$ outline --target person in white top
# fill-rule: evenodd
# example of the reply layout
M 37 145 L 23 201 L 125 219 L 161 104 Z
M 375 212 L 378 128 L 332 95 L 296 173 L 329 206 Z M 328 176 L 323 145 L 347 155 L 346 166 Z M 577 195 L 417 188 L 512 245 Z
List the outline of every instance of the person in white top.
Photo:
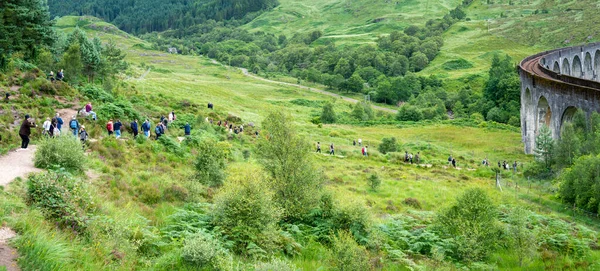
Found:
M 359 146 L 362 146 L 362 139 L 359 138 L 358 141 Z
M 49 135 L 49 132 L 51 127 L 51 123 L 50 118 L 47 118 L 45 122 L 43 124 L 44 134 Z

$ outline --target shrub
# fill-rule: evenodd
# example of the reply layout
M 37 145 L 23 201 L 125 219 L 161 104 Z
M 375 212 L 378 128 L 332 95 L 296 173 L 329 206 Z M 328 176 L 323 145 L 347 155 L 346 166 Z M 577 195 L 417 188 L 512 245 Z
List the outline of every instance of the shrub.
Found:
M 454 252 L 454 257 L 465 262 L 475 262 L 484 260 L 497 245 L 499 237 L 499 230 L 497 224 L 497 212 L 496 207 L 485 192 L 481 189 L 470 189 L 457 199 L 457 203 L 440 214 L 436 221 L 445 237 L 455 239 L 457 245 Z
M 91 200 L 91 196 L 82 182 L 74 178 L 67 172 L 62 171 L 60 172 L 50 172 L 33 175 L 28 178 L 27 189 L 27 202 L 31 205 L 35 206 L 41 209 L 46 218 L 56 221 L 61 227 L 70 228 L 78 232 L 82 232 L 87 228 L 88 212 L 92 210 Z
M 346 231 L 341 231 L 333 239 L 332 249 L 333 257 L 333 265 L 335 270 L 348 271 L 363 271 L 372 269 L 369 263 L 369 256 L 367 250 L 363 247 L 357 244 L 352 236 L 352 234 Z
M 249 254 L 253 256 L 270 252 L 273 248 L 277 224 L 281 215 L 281 211 L 274 202 L 272 193 L 262 179 L 264 176 L 260 173 L 245 173 L 227 182 L 224 186 L 214 198 L 214 205 L 211 211 L 213 221 L 233 243 L 233 247 L 236 252 Z
M 110 93 L 106 91 L 102 88 L 96 86 L 96 85 L 89 84 L 79 88 L 80 92 L 86 97 L 95 101 L 100 101 L 104 103 L 109 103 L 114 101 L 114 96 Z
M 378 150 L 383 154 L 385 154 L 389 152 L 396 152 L 398 149 L 398 145 L 395 137 L 390 137 L 392 138 L 384 138 L 382 139 L 382 143 L 378 146 Z
M 334 111 L 333 106 L 331 103 L 327 103 L 323 106 L 322 115 L 321 113 L 320 120 L 321 122 L 326 124 L 335 123 L 336 119 L 336 116 Z
M 414 106 L 406 104 L 402 106 L 401 106 L 399 110 L 396 118 L 400 121 L 419 121 L 423 119 L 424 117 L 422 112 L 415 106 Z
M 474 120 L 476 123 L 480 123 L 484 121 L 484 118 L 482 114 L 478 112 L 477 112 L 475 113 L 474 113 L 470 115 L 470 119 Z
M 376 174 L 372 174 L 367 178 L 367 182 L 372 190 L 376 191 L 381 184 L 381 180 L 380 179 Z
M 59 167 L 72 171 L 81 171 L 84 165 L 85 157 L 81 143 L 71 135 L 66 135 L 42 140 L 39 144 L 34 158 L 34 163 L 36 167 L 50 169 L 48 168 Z
M 179 143 L 176 139 L 170 136 L 168 136 L 162 135 L 158 140 L 158 142 L 162 144 L 168 152 L 180 155 L 183 155 L 183 152 Z
M 416 209 L 420 209 L 422 208 L 421 204 L 419 200 L 415 198 L 409 198 L 411 197 L 404 199 L 403 202 L 404 204 L 412 207 Z
M 211 235 L 205 232 L 199 232 L 185 240 L 185 243 L 182 250 L 182 258 L 188 263 L 201 268 L 210 268 L 216 270 L 226 270 L 231 261 L 231 257 L 226 249 L 224 249 L 221 243 Z
M 198 147 L 198 152 L 199 154 L 196 159 L 194 165 L 196 172 L 196 178 L 203 184 L 213 187 L 221 186 L 225 178 L 225 174 L 224 170 L 226 166 L 225 160 L 226 158 L 226 153 L 219 148 L 213 140 L 207 140 L 201 142 Z
M 292 263 L 288 261 L 281 259 L 277 258 L 273 258 L 271 261 L 258 263 L 255 266 L 255 271 L 296 271 L 297 267 Z
M 30 83 L 32 89 L 38 91 L 42 93 L 53 95 L 56 94 L 56 90 L 53 84 L 49 81 L 45 79 L 41 78 L 36 79 Z

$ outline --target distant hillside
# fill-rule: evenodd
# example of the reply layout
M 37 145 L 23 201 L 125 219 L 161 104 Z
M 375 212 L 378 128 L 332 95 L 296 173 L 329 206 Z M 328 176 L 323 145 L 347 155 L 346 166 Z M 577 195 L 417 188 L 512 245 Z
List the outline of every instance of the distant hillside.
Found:
M 48 5 L 53 16 L 77 15 L 89 15 L 98 17 L 113 23 L 123 30 L 135 34 L 172 29 L 180 29 L 202 23 L 209 19 L 219 20 L 240 19 L 250 13 L 274 7 L 278 4 L 276 0 L 246 0 L 242 1 L 234 0 L 145 0 L 137 1 L 129 0 L 125 1 L 121 0 L 49 0 Z

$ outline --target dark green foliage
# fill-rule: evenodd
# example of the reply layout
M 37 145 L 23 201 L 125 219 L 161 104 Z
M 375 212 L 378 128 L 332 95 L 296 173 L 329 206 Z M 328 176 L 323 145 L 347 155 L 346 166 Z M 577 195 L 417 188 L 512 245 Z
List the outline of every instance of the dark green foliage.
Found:
M 573 123 L 567 122 L 562 125 L 561 131 L 561 138 L 557 141 L 555 146 L 553 158 L 555 159 L 555 163 L 558 168 L 568 167 L 574 163 L 575 159 L 579 156 L 579 152 L 581 147 L 581 141 L 579 137 L 574 128 Z
M 0 69 L 5 69 L 8 59 L 12 53 L 22 51 L 28 59 L 35 59 L 40 46 L 49 45 L 53 42 L 54 35 L 47 6 L 43 0 L 4 0 L 0 2 Z
M 372 269 L 369 262 L 369 256 L 367 250 L 363 247 L 357 244 L 352 235 L 352 234 L 346 231 L 341 231 L 333 239 L 332 247 L 333 259 L 333 265 L 335 270 L 346 271 L 367 271 Z
M 379 187 L 381 184 L 381 180 L 378 175 L 374 174 L 372 174 L 367 178 L 367 182 L 370 188 L 374 191 L 376 191 Z
M 85 163 L 85 157 L 81 143 L 79 140 L 71 136 L 70 132 L 66 132 L 70 134 L 53 138 L 49 138 L 42 141 L 38 144 L 38 148 L 35 154 L 34 161 L 35 166 L 39 168 L 44 168 L 48 169 L 56 167 L 63 168 L 72 171 L 82 171 Z
M 197 149 L 199 154 L 196 159 L 194 165 L 196 172 L 196 178 L 202 183 L 208 186 L 214 187 L 222 185 L 225 178 L 225 172 L 224 170 L 226 166 L 225 159 L 225 152 L 217 147 L 216 142 L 210 140 L 206 140 L 201 142 Z
M 400 107 L 398 111 L 397 118 L 399 121 L 419 121 L 423 119 L 423 114 L 416 106 L 408 105 L 408 104 Z
M 173 153 L 183 157 L 184 153 L 177 139 L 167 135 L 162 135 L 158 140 L 158 142 L 164 146 L 166 151 L 172 153 Z
M 461 59 L 451 60 L 446 62 L 441 66 L 446 70 L 456 70 L 472 68 L 473 66 L 474 65 L 470 62 L 464 59 L 460 58 Z
M 329 103 L 326 103 L 323 107 L 323 108 L 320 119 L 321 122 L 326 124 L 335 123 L 336 119 L 336 116 L 333 108 L 333 104 Z
M 493 114 L 495 121 L 506 123 L 509 119 L 510 116 L 519 116 L 519 109 L 518 105 L 520 101 L 520 83 L 519 78 L 511 58 L 507 56 L 501 60 L 498 55 L 494 55 L 489 73 L 489 78 L 485 85 L 484 96 L 487 100 L 493 102 L 501 111 L 505 111 L 506 113 L 501 112 Z
M 287 116 L 280 112 L 272 112 L 264 119 L 263 124 L 264 133 L 270 136 L 267 138 L 262 138 L 258 143 L 257 150 L 257 154 L 259 161 L 264 167 L 270 178 L 268 183 L 275 193 L 274 199 L 284 210 L 284 218 L 296 218 L 301 217 L 307 213 L 317 205 L 320 193 L 319 193 L 322 180 L 320 172 L 315 168 L 309 154 L 310 150 L 309 144 L 297 134 L 296 129 Z
M 598 182 L 598 177 L 600 173 L 600 158 L 597 156 L 583 156 L 576 160 L 572 168 L 565 171 L 561 176 L 561 184 L 559 194 L 564 201 L 591 212 L 598 213 L 600 206 L 600 185 Z
M 398 145 L 395 137 L 390 137 L 392 138 L 383 138 L 381 143 L 378 147 L 379 152 L 380 152 L 383 154 L 385 154 L 389 152 L 394 152 L 398 151 Z
M 463 195 L 459 197 L 454 205 L 440 214 L 436 222 L 439 226 L 444 237 L 449 238 L 455 238 L 456 246 L 452 256 L 459 260 L 467 262 L 475 262 L 483 260 L 487 258 L 497 245 L 499 237 L 499 230 L 497 224 L 497 210 L 488 195 L 482 189 L 469 189 Z
M 275 247 L 275 240 L 277 232 L 277 223 L 281 215 L 281 210 L 277 207 L 273 199 L 273 193 L 269 190 L 269 186 L 262 180 L 265 176 L 260 173 L 245 173 L 243 176 L 233 179 L 226 183 L 219 193 L 215 196 L 213 209 L 211 211 L 214 225 L 219 227 L 219 228 L 233 244 L 233 250 L 239 253 L 249 254 L 253 256 L 259 257 L 271 252 Z
M 70 174 L 60 171 L 52 172 L 38 174 L 30 176 L 27 183 L 27 201 L 30 205 L 34 205 L 42 210 L 46 218 L 56 221 L 61 227 L 68 228 L 80 233 L 86 231 L 88 220 L 88 214 L 92 209 L 92 200 L 82 181 L 74 178 Z
M 546 125 L 542 125 L 536 138 L 535 143 L 535 147 L 534 151 L 536 156 L 536 160 L 548 170 L 550 170 L 552 165 L 554 161 L 554 141 L 552 138 L 551 131 Z

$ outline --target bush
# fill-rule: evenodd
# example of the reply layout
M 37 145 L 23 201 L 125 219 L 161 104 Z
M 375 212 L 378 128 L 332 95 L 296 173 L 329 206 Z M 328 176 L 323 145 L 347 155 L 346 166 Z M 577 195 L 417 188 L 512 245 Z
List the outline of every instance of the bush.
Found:
M 320 120 L 321 122 L 326 124 L 335 123 L 336 119 L 336 116 L 334 111 L 333 106 L 331 103 L 327 103 L 323 106 L 322 115 L 321 113 Z
M 419 121 L 423 119 L 424 117 L 422 112 L 415 106 L 414 106 L 406 104 L 402 106 L 401 106 L 398 112 L 397 116 L 397 120 L 402 121 Z
M 421 209 L 422 207 L 422 206 L 419 200 L 415 198 L 409 198 L 411 197 L 404 199 L 403 202 L 404 204 L 412 207 L 416 209 Z
M 224 170 L 226 166 L 225 160 L 226 158 L 226 153 L 220 148 L 217 145 L 213 140 L 207 140 L 201 142 L 198 147 L 198 152 L 199 154 L 196 159 L 194 165 L 196 172 L 196 178 L 203 184 L 213 187 L 221 186 L 225 178 L 225 174 Z
M 474 113 L 470 115 L 470 119 L 471 119 L 477 123 L 480 123 L 484 121 L 484 118 L 482 114 L 477 112 L 475 113 Z
M 381 185 L 381 181 L 379 177 L 375 174 L 372 174 L 367 178 L 367 182 L 372 190 L 376 191 L 379 186 Z
M 114 101 L 114 96 L 110 93 L 104 90 L 104 89 L 91 84 L 79 88 L 79 90 L 83 95 L 89 99 L 96 101 L 99 101 L 105 103 L 109 103 Z
M 382 139 L 382 143 L 378 146 L 378 150 L 383 154 L 385 154 L 389 152 L 396 152 L 398 149 L 398 145 L 395 137 L 390 137 L 392 138 L 384 138 Z
M 457 245 L 453 255 L 456 259 L 468 262 L 475 262 L 484 260 L 497 245 L 499 237 L 499 231 L 497 223 L 497 212 L 496 207 L 485 192 L 481 189 L 469 189 L 463 195 L 459 197 L 456 204 L 441 213 L 438 217 L 436 222 L 439 226 L 446 238 L 454 238 Z
M 72 171 L 79 171 L 83 170 L 85 159 L 83 148 L 79 140 L 70 135 L 59 136 L 59 137 L 44 139 L 39 143 L 34 159 L 35 167 L 47 169 L 57 167 L 63 168 Z
M 162 144 L 168 152 L 180 155 L 181 156 L 184 154 L 178 141 L 178 140 L 170 136 L 162 135 L 158 140 L 158 142 Z
M 260 173 L 246 173 L 231 180 L 227 183 L 224 186 L 214 198 L 214 205 L 211 211 L 213 221 L 233 243 L 233 247 L 236 252 L 248 254 L 252 256 L 260 256 L 273 250 L 277 224 L 281 215 L 281 211 L 274 202 L 272 193 L 262 179 L 264 176 Z
M 372 268 L 369 263 L 369 256 L 367 250 L 363 247 L 357 244 L 352 236 L 352 234 L 346 231 L 341 231 L 333 239 L 332 249 L 333 257 L 333 265 L 335 270 L 348 271 L 360 271 L 371 270 Z
M 27 203 L 41 209 L 46 218 L 56 221 L 59 226 L 72 229 L 77 232 L 83 232 L 87 227 L 88 217 L 87 213 L 92 210 L 91 200 L 91 196 L 82 182 L 74 178 L 68 172 L 49 172 L 29 176 L 27 186 Z
M 297 267 L 292 263 L 283 259 L 275 258 L 268 262 L 256 263 L 254 271 L 296 271 Z
M 221 243 L 211 235 L 205 232 L 199 232 L 185 240 L 184 246 L 182 250 L 182 258 L 188 263 L 201 268 L 210 268 L 216 270 L 227 270 L 231 261 L 231 257 L 226 249 L 224 249 Z

